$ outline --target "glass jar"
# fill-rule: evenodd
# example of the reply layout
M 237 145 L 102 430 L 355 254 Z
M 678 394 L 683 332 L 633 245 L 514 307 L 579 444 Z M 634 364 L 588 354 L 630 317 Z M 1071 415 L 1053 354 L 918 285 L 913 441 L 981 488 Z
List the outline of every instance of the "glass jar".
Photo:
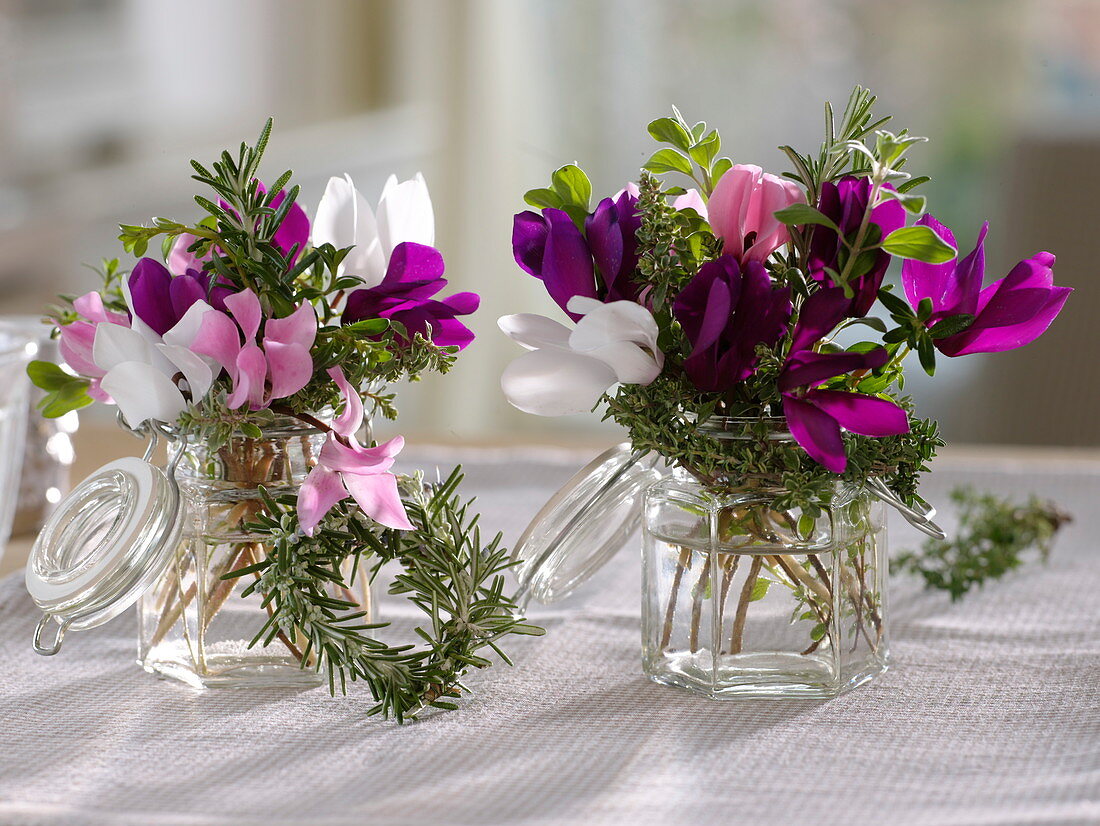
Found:
M 324 682 L 306 640 L 294 628 L 282 629 L 269 645 L 254 641 L 271 618 L 260 593 L 242 594 L 260 574 L 225 579 L 227 574 L 265 559 L 271 548 L 263 539 L 242 527 L 265 508 L 258 488 L 262 485 L 272 497 L 297 492 L 320 452 L 325 433 L 292 419 L 280 419 L 255 439 L 237 435 L 215 450 L 202 443 L 186 447 L 175 474 L 183 501 L 182 536 L 166 570 L 138 602 L 139 634 L 139 662 L 146 670 L 181 680 L 195 687 L 316 686 Z M 332 596 L 357 604 L 368 624 L 371 610 L 369 571 L 360 567 L 350 587 L 333 587 Z M 346 584 L 352 571 L 344 571 Z
M 809 513 L 782 504 L 786 491 L 767 480 L 731 477 L 706 485 L 682 467 L 647 489 L 644 497 L 642 634 L 644 672 L 654 681 L 690 689 L 714 698 L 744 696 L 797 697 L 832 697 L 882 673 L 888 666 L 887 592 L 888 568 L 884 504 L 875 493 L 838 481 Z M 714 438 L 730 438 L 733 421 L 711 420 L 698 428 Z M 790 440 L 782 420 L 773 420 L 768 438 Z

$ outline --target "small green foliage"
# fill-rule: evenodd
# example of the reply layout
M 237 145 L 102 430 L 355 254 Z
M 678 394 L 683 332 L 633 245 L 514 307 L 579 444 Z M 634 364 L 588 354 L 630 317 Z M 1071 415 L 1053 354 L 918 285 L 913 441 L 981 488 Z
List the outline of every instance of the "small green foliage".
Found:
M 247 526 L 273 548 L 262 562 L 233 572 L 225 577 L 258 576 L 242 593 L 263 600 L 270 608 L 270 618 L 251 644 L 271 644 L 280 633 L 299 632 L 308 640 L 302 661 L 315 654 L 316 669 L 327 674 L 331 692 L 346 691 L 348 682 L 365 681 L 376 703 L 367 713 L 403 721 L 414 718 L 428 708 L 454 709 L 454 700 L 469 689 L 460 682 L 465 673 L 492 665 L 483 650 L 488 649 L 510 664 L 499 643 L 511 635 L 541 635 L 544 630 L 525 622 L 504 590 L 503 572 L 513 565 L 499 535 L 484 545 L 471 502 L 461 500 L 457 491 L 463 475 L 458 467 L 444 481 L 428 486 L 420 478 L 404 477 L 401 482 L 402 499 L 415 530 L 398 531 L 375 524 L 346 500 L 333 508 L 310 538 L 300 534 L 293 495 L 274 499 L 265 492 L 266 512 Z M 391 645 L 375 638 L 389 623 L 364 623 L 365 613 L 347 600 L 332 595 L 330 586 L 347 586 L 354 575 L 345 579 L 345 563 L 369 567 L 373 573 L 392 560 L 402 567 L 389 593 L 404 595 L 425 614 L 426 624 L 414 630 L 424 645 Z
M 525 202 L 536 208 L 552 208 L 564 210 L 583 232 L 584 219 L 588 215 L 592 192 L 590 180 L 581 168 L 573 163 L 558 168 L 552 175 L 550 188 L 532 189 L 525 194 Z
M 709 196 L 720 178 L 732 165 L 732 160 L 718 155 L 723 145 L 718 130 L 709 130 L 703 121 L 690 126 L 678 110 L 673 106 L 674 117 L 659 118 L 650 123 L 648 129 L 650 135 L 658 142 L 671 144 L 671 148 L 663 148 L 656 151 L 643 166 L 643 170 L 655 174 L 675 172 L 685 175 L 694 181 L 704 196 Z
M 888 235 L 882 242 L 882 248 L 893 256 L 935 264 L 941 264 L 953 260 L 958 251 L 942 240 L 929 226 L 913 226 L 899 228 Z
M 1029 552 L 1036 551 L 1039 558 L 1045 561 L 1049 556 L 1054 537 L 1061 527 L 1071 521 L 1072 517 L 1052 503 L 1043 501 L 1033 496 L 1023 505 L 986 493 L 979 493 L 970 488 L 960 487 L 952 491 L 951 499 L 958 508 L 959 525 L 955 538 L 945 540 L 931 539 L 925 541 L 919 550 L 902 552 L 893 562 L 896 569 L 923 577 L 928 588 L 947 591 L 955 602 L 974 587 L 999 578 L 1023 564 Z
M 73 410 L 79 409 L 91 404 L 93 400 L 87 393 L 90 381 L 74 376 L 51 362 L 36 360 L 28 365 L 27 372 L 32 384 L 47 392 L 37 406 L 45 418 L 57 418 Z

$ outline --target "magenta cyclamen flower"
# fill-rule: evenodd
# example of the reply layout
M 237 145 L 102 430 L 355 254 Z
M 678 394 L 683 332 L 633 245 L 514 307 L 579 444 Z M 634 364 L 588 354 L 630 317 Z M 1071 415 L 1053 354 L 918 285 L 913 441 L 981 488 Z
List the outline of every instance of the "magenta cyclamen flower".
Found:
M 756 348 L 758 344 L 775 345 L 784 334 L 792 310 L 789 287 L 774 288 L 763 265 L 754 260 L 739 266 L 735 256 L 724 254 L 719 259 L 704 264 L 692 280 L 681 292 L 674 303 L 673 311 L 693 349 L 683 364 L 685 372 L 700 391 L 713 392 L 727 390 L 751 375 L 757 361 Z
M 625 189 L 616 199 L 604 198 L 586 220 L 583 234 L 565 211 L 551 208 L 543 209 L 541 214 L 527 211 L 515 215 L 512 240 L 515 260 L 527 272 L 542 280 L 551 298 L 576 322 L 581 316 L 568 310 L 569 299 L 577 295 L 607 303 L 620 300 L 635 301 L 640 288 L 631 280 L 637 266 L 636 233 L 641 222 L 637 212 L 637 196 Z
M 856 370 L 868 370 L 883 366 L 888 361 L 888 352 L 882 347 L 867 353 L 816 353 L 811 349 L 819 340 L 830 333 L 847 314 L 851 303 L 840 288 L 826 288 L 818 291 L 803 304 L 793 335 L 791 350 L 777 382 L 783 398 L 783 409 L 790 432 L 811 457 L 834 473 L 843 473 L 847 463 L 841 428 L 860 434 L 875 437 L 901 434 L 910 431 L 905 409 L 888 400 L 855 392 L 820 389 L 820 385 L 837 376 Z
M 166 267 L 154 259 L 142 258 L 137 263 L 128 278 L 126 285 L 130 296 L 130 303 L 136 316 L 158 335 L 162 336 L 179 322 L 190 307 L 198 301 L 206 301 L 218 309 L 225 310 L 224 299 L 234 291 L 220 284 L 211 285 L 212 273 L 191 269 L 182 274 L 173 276 Z
M 742 263 L 750 261 L 763 262 L 776 250 L 789 241 L 788 228 L 773 216 L 775 212 L 805 201 L 803 191 L 793 182 L 765 172 L 758 165 L 733 165 L 721 178 L 715 187 L 706 208 L 708 220 L 715 235 L 724 241 L 723 250 Z
M 933 313 L 927 322 L 929 327 L 944 318 L 960 314 L 973 315 L 975 321 L 961 333 L 932 341 L 936 348 L 949 357 L 1010 350 L 1029 344 L 1045 332 L 1064 306 L 1072 288 L 1054 286 L 1053 280 L 1054 254 L 1040 252 L 1018 263 L 1007 276 L 982 289 L 984 274 L 984 241 L 988 228 L 988 221 L 980 230 L 974 250 L 964 258 L 937 265 L 911 260 L 905 260 L 902 270 L 902 281 L 907 298 L 915 309 L 924 298 L 932 299 Z M 917 223 L 933 229 L 942 239 L 956 247 L 953 232 L 930 215 L 924 215 Z
M 870 179 L 846 176 L 837 183 L 826 182 L 822 187 L 818 209 L 835 223 L 846 237 L 852 238 L 857 233 L 866 210 L 872 187 Z M 839 256 L 845 244 L 835 230 L 817 224 L 812 231 L 807 266 L 811 277 L 827 285 L 833 285 L 833 279 L 825 268 L 840 273 Z M 847 313 L 853 317 L 864 317 L 875 301 L 892 256 L 882 249 L 876 251 L 874 259 L 866 273 L 850 282 L 855 294 Z M 891 199 L 876 206 L 871 212 L 869 225 L 877 230 L 880 240 L 905 224 L 905 210 L 898 201 Z
M 470 292 L 457 293 L 441 300 L 432 299 L 449 283 L 442 276 L 445 269 L 443 257 L 436 248 L 412 242 L 404 242 L 395 247 L 382 282 L 374 287 L 355 290 L 348 297 L 341 321 L 345 324 L 373 318 L 387 318 L 402 324 L 410 338 L 418 332 L 440 347 L 453 346 L 464 348 L 474 339 L 474 334 L 457 318 L 477 311 L 480 301 L 478 294 Z
M 361 398 L 350 385 L 339 367 L 328 369 L 329 375 L 339 387 L 345 402 L 344 410 L 333 422 L 333 428 L 320 452 L 317 465 L 312 469 L 301 487 L 297 500 L 297 509 L 302 532 L 311 537 L 319 522 L 336 503 L 351 495 L 364 513 L 378 523 L 395 529 L 408 530 L 413 528 L 400 498 L 396 477 L 389 472 L 405 441 L 400 435 L 377 447 L 362 447 L 355 441 L 355 434 L 362 424 L 364 413 Z
M 273 400 L 290 396 L 302 389 L 312 377 L 313 365 L 310 353 L 317 331 L 316 313 L 310 304 L 304 302 L 288 317 L 267 319 L 264 325 L 262 344 L 256 340 L 263 318 L 259 300 L 253 291 L 245 290 L 228 297 L 225 301 L 233 318 L 217 311 L 203 314 L 198 333 L 190 348 L 196 354 L 210 357 L 227 372 L 234 386 L 225 403 L 231 409 L 239 408 L 247 402 L 249 409 L 254 411 L 268 407 Z

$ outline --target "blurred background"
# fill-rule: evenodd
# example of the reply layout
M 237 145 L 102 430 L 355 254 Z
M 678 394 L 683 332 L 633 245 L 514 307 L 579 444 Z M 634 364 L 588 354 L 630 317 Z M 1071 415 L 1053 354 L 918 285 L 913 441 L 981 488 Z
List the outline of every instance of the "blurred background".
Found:
M 633 178 L 653 148 L 644 126 L 676 104 L 689 119 L 705 119 L 722 130 L 725 154 L 779 173 L 787 166 L 776 144 L 817 147 L 824 99 L 842 106 L 853 83 L 868 85 L 880 96 L 879 111 L 932 142 L 913 152 L 912 170 L 934 178 L 923 191 L 969 251 L 982 220 L 990 219 L 987 281 L 1004 276 L 1015 262 L 1043 248 L 1057 253 L 1056 282 L 1078 289 L 1049 335 L 1019 352 L 942 361 L 936 381 L 912 381 L 920 412 L 940 419 L 945 436 L 954 442 L 1094 446 L 1100 443 L 1100 372 L 1094 319 L 1100 312 L 1095 195 L 1100 189 L 1100 6 L 1095 0 L 931 0 L 904 4 L 864 0 L 290 0 L 0 0 L 0 313 L 38 312 L 56 292 L 84 292 L 97 282 L 80 264 L 121 254 L 115 225 L 159 216 L 197 220 L 187 159 L 212 160 L 223 147 L 254 138 L 267 114 L 277 120 L 265 167 L 269 179 L 292 167 L 311 217 L 329 176 L 348 172 L 373 204 L 387 175 L 425 172 L 435 202 L 438 244 L 447 258 L 452 288 L 479 290 L 484 306 L 472 324 L 478 335 L 451 376 L 401 389 L 402 431 L 422 439 L 483 442 L 608 440 L 613 428 L 585 416 L 551 420 L 522 415 L 505 404 L 497 386 L 500 370 L 519 351 L 495 329 L 496 316 L 520 311 L 558 313 L 537 282 L 518 269 L 510 255 L 511 218 L 528 188 L 545 185 L 553 168 L 574 160 L 589 172 L 598 193 L 612 194 Z

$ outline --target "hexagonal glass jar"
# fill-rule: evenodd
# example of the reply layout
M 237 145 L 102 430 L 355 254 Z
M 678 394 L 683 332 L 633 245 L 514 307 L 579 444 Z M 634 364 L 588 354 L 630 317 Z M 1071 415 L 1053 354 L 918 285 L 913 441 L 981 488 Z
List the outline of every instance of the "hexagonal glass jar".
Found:
M 867 491 L 838 481 L 815 515 L 782 505 L 783 489 L 763 480 L 725 478 L 719 486 L 705 485 L 684 468 L 679 468 L 647 490 L 644 501 L 642 630 L 644 670 L 653 681 L 686 688 L 713 697 L 830 697 L 869 681 L 888 666 L 887 584 L 888 569 L 884 503 Z M 705 423 L 700 429 L 716 438 L 729 438 L 722 420 Z M 782 420 L 773 420 L 769 439 L 791 439 Z
M 258 488 L 262 485 L 273 496 L 297 491 L 317 459 L 325 433 L 293 419 L 282 418 L 263 430 L 260 439 L 234 435 L 226 444 L 213 449 L 203 443 L 188 447 L 175 474 L 184 503 L 182 537 L 166 571 L 139 602 L 139 662 L 146 670 L 183 681 L 195 687 L 312 687 L 324 681 L 302 635 L 293 628 L 281 628 L 271 644 L 252 643 L 271 618 L 259 593 L 243 594 L 258 574 L 223 580 L 224 574 L 259 563 L 272 550 L 263 538 L 241 527 L 265 507 Z M 360 568 L 348 588 L 331 586 L 331 595 L 369 612 L 371 608 L 369 572 Z M 353 572 L 343 571 L 345 584 Z

